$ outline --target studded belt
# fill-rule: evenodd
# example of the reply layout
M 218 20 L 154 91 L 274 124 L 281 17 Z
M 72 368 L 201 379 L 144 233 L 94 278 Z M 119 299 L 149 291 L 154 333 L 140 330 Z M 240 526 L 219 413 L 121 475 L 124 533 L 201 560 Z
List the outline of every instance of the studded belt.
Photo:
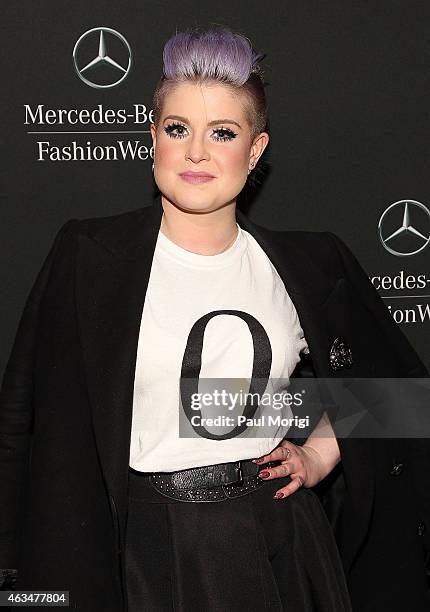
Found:
M 215 502 L 247 495 L 263 485 L 265 481 L 257 476 L 258 472 L 265 468 L 274 466 L 278 462 L 268 462 L 261 466 L 254 463 L 250 460 L 242 460 L 234 462 L 217 464 L 193 468 L 172 472 L 154 472 L 150 474 L 150 483 L 158 492 L 167 497 L 186 502 Z

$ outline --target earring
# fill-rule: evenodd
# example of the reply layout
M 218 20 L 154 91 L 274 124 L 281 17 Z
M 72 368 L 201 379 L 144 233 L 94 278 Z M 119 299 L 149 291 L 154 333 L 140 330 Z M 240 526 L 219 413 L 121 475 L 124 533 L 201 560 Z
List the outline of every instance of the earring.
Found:
M 152 167 L 152 172 L 154 172 L 154 168 L 155 164 L 153 162 Z
M 249 175 L 251 171 L 252 171 L 254 167 L 254 163 L 252 161 L 251 166 L 252 167 L 248 169 L 248 175 Z

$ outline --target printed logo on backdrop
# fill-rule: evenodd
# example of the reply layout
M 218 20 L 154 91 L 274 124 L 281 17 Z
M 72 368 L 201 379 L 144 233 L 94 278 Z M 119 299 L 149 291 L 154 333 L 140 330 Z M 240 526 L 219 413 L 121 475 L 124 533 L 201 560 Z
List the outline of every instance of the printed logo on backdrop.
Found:
M 97 27 L 87 31 L 78 38 L 73 50 L 73 63 L 78 77 L 86 84 L 94 88 L 103 89 L 117 86 L 126 78 L 130 71 L 132 59 L 132 52 L 129 43 L 123 35 L 114 29 L 106 27 Z
M 378 225 L 378 231 L 380 240 L 383 247 L 392 254 L 398 256 L 409 256 L 414 255 L 426 248 L 430 241 L 430 210 L 423 204 L 415 200 L 400 200 L 387 207 L 380 218 Z
M 153 149 L 149 126 L 153 121 L 153 110 L 146 104 L 140 101 L 120 108 L 104 103 L 99 103 L 97 99 L 98 91 L 126 86 L 132 65 L 132 48 L 126 37 L 120 32 L 105 25 L 85 30 L 77 39 L 70 41 L 70 90 L 77 86 L 76 75 L 82 87 L 91 87 L 94 91 L 94 104 L 90 107 L 81 107 L 75 104 L 71 107 L 50 107 L 49 103 L 24 104 L 24 124 L 30 137 L 35 138 L 35 159 L 39 162 L 117 162 L 126 161 L 147 162 L 152 165 L 153 159 Z
M 430 210 L 421 202 L 411 199 L 402 199 L 391 204 L 382 212 L 378 224 L 378 235 L 380 243 L 387 252 L 394 256 L 403 258 L 425 253 L 430 241 Z M 370 279 L 382 298 L 387 301 L 387 307 L 396 322 L 404 324 L 422 324 L 430 321 L 430 276 L 426 271 L 419 273 L 411 269 L 409 271 L 402 269 L 396 274 L 383 274 L 372 276 Z

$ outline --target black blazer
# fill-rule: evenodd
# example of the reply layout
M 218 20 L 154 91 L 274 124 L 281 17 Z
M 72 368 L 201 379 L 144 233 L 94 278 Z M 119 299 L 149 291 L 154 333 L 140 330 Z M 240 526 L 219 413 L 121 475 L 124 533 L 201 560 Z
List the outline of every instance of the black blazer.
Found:
M 18 568 L 17 589 L 69 589 L 73 609 L 113 611 L 127 610 L 123 556 L 127 506 L 127 482 L 136 353 L 142 310 L 162 214 L 160 195 L 152 206 L 109 217 L 67 221 L 58 233 L 26 303 L 1 388 L 0 405 L 0 446 L 1 508 L 0 567 Z M 342 462 L 321 496 L 335 530 L 355 610 L 419 609 L 425 596 L 424 565 L 424 538 L 419 522 L 424 520 L 410 475 L 417 472 L 408 444 L 398 440 L 339 439 Z M 319 377 L 340 376 L 330 368 L 328 354 L 336 337 L 346 338 L 354 356 L 354 365 L 341 375 L 391 377 L 428 376 L 428 372 L 395 322 L 353 254 L 335 234 L 329 232 L 273 231 L 255 224 L 236 209 L 237 223 L 256 238 L 278 271 L 296 308 L 309 346 L 313 374 Z M 332 491 L 342 500 L 335 517 L 330 515 Z M 402 463 L 405 474 L 392 476 L 392 466 Z

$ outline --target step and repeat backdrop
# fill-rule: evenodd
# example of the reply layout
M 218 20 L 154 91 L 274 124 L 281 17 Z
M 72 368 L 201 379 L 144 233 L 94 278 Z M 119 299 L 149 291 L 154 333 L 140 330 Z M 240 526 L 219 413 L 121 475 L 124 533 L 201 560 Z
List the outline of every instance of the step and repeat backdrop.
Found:
M 430 218 L 429 125 L 430 5 L 424 1 L 274 1 L 269 3 L 244 0 L 211 2 L 184 0 L 177 4 L 166 1 L 130 0 L 126 2 L 49 0 L 22 3 L 2 1 L 2 148 L 1 273 L 2 299 L 0 373 L 4 369 L 27 294 L 60 225 L 68 219 L 116 214 L 151 204 L 155 191 L 151 169 L 153 152 L 150 133 L 152 92 L 161 73 L 163 44 L 177 31 L 194 26 L 225 25 L 246 35 L 263 53 L 269 105 L 271 139 L 257 190 L 241 195 L 239 206 L 253 221 L 274 229 L 332 230 L 353 249 L 396 321 L 430 368 Z

